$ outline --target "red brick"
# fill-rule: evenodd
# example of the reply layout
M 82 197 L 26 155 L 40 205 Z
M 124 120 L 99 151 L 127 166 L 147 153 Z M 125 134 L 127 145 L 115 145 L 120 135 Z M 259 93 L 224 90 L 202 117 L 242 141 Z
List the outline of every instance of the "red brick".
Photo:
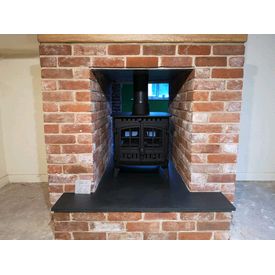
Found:
M 70 69 L 42 69 L 41 72 L 42 78 L 55 79 L 71 79 L 73 76 L 72 70 Z
M 73 123 L 74 121 L 74 114 L 44 114 L 44 121 L 50 123 Z
M 73 50 L 74 55 L 86 55 L 90 56 L 95 55 L 105 55 L 106 53 L 106 46 L 104 45 L 74 45 L 74 52 Z
M 76 100 L 79 101 L 89 101 L 87 102 L 91 101 L 91 92 L 77 92 L 76 95 Z
M 93 118 L 92 120 L 92 115 L 94 114 L 89 113 L 87 114 L 76 114 L 76 122 L 79 123 L 88 123 L 92 122 Z
M 63 165 L 63 173 L 68 174 L 75 174 L 88 173 L 92 173 L 93 171 L 91 167 L 87 167 L 80 165 Z
M 239 125 L 234 124 L 232 125 L 224 125 L 224 132 L 227 133 L 239 133 Z
M 193 124 L 192 127 L 192 132 L 195 133 L 221 133 L 222 131 L 222 127 L 221 125 L 201 124 Z
M 71 239 L 71 234 L 68 232 L 55 232 L 54 235 L 54 239 L 57 240 L 71 240 L 72 238 Z
M 59 89 L 62 90 L 86 90 L 90 89 L 90 81 L 80 80 L 72 81 L 74 80 L 63 80 L 59 81 Z
M 227 89 L 230 90 L 242 90 L 243 85 L 243 81 L 241 80 L 228 80 L 227 83 Z
M 106 234 L 109 236 L 107 236 L 108 240 L 142 240 L 143 238 L 143 237 L 142 233 L 130 232 L 132 233 L 127 232 L 129 233 L 110 233 Z
M 229 66 L 234 67 L 243 67 L 244 63 L 244 57 L 230 57 L 229 60 Z
M 46 145 L 46 150 L 47 154 L 59 154 L 61 153 L 61 149 L 59 145 Z
M 47 160 L 48 163 L 59 164 L 75 163 L 76 161 L 76 157 L 72 155 L 48 155 Z
M 44 103 L 43 104 L 43 111 L 46 112 L 57 112 L 58 110 L 58 105 L 56 103 L 52 103 L 46 102 Z
M 81 67 L 79 68 L 74 68 L 73 70 L 73 74 L 75 79 L 89 79 L 91 78 L 91 74 L 90 69 L 85 68 L 81 68 Z
M 240 112 L 241 110 L 241 102 L 230 102 L 226 104 L 225 109 L 226 111 L 231 112 Z
M 162 225 L 162 230 L 165 231 L 191 231 L 195 230 L 195 222 L 178 222 L 172 221 L 170 222 L 163 222 Z
M 160 228 L 160 223 L 158 222 L 128 222 L 126 226 L 127 230 L 127 231 L 132 232 L 138 231 L 145 232 L 159 232 Z
M 239 139 L 239 135 L 237 134 L 215 134 L 213 135 L 209 135 L 209 143 L 238 143 Z
M 52 214 L 54 220 L 57 221 L 69 221 L 70 219 L 70 214 L 68 213 L 60 212 L 56 212 Z
M 243 76 L 243 69 L 213 69 L 212 72 L 212 77 L 215 78 L 242 78 Z
M 60 91 L 56 92 L 50 91 L 52 92 L 43 92 L 42 97 L 43 97 L 43 101 L 51 101 L 55 102 L 64 101 L 73 101 L 73 96 L 72 92 L 62 92 Z
M 40 63 L 41 67 L 56 67 L 57 65 L 57 61 L 56 57 L 41 57 L 40 59 Z
M 108 215 L 107 219 L 110 221 L 131 221 L 140 220 L 141 218 L 141 213 L 135 212 L 127 212 L 129 213 L 121 212 L 114 212 L 112 213 L 108 213 Z
M 144 216 L 144 220 L 177 220 L 177 213 L 145 213 Z
M 48 189 L 49 191 L 49 193 L 62 193 L 64 192 L 63 185 L 51 184 L 50 184 Z
M 68 104 L 70 103 L 66 104 L 62 104 L 60 107 L 60 111 L 63 112 L 90 112 L 91 110 L 91 106 L 90 104 L 76 103 Z
M 193 144 L 191 147 L 192 154 L 193 153 L 216 153 L 220 152 L 220 146 L 215 144 Z
M 92 66 L 95 67 L 103 67 L 101 68 L 108 67 L 112 68 L 115 67 L 124 67 L 124 58 L 122 57 L 94 57 L 92 61 Z
M 88 57 L 59 57 L 58 59 L 58 63 L 60 67 L 75 67 L 86 66 L 90 66 L 90 58 Z
M 217 213 L 216 214 L 215 219 L 218 220 L 223 220 L 230 221 L 232 218 L 232 213 L 228 212 L 219 212 Z
M 71 135 L 45 135 L 45 143 L 48 144 L 64 144 L 75 143 L 75 136 Z
M 103 213 L 95 212 L 97 213 L 72 213 L 72 220 L 79 221 L 102 221 L 106 220 L 105 214 Z
M 162 57 L 161 60 L 161 67 L 191 67 L 192 65 L 192 57 Z
M 236 154 L 211 154 L 213 155 L 208 155 L 208 163 L 236 163 Z
M 58 173 L 58 174 L 62 173 L 62 166 L 58 165 L 48 165 L 48 170 L 47 168 L 48 174 L 53 174 Z
M 178 239 L 181 240 L 210 240 L 212 237 L 212 232 L 179 232 L 179 236 Z
M 241 92 L 232 92 L 234 91 L 228 92 L 223 91 L 219 92 L 212 92 L 211 95 L 211 100 L 216 101 L 236 101 L 241 100 L 242 94 Z
M 208 101 L 209 96 L 209 92 L 207 91 L 196 91 L 194 92 L 188 92 L 187 95 L 187 100 L 194 101 Z
M 203 231 L 224 230 L 229 230 L 230 228 L 230 223 L 228 222 L 198 222 L 197 225 L 197 230 L 199 231 Z
M 230 123 L 239 122 L 240 120 L 240 113 L 213 113 L 215 114 L 211 114 L 210 117 L 209 122 L 216 122 L 220 123 L 223 122 Z
M 127 57 L 126 63 L 126 67 L 131 68 L 140 68 L 157 67 L 158 65 L 158 58 L 156 57 Z
M 200 79 L 205 79 L 210 77 L 210 68 L 196 68 L 194 72 L 195 72 L 195 78 L 199 79 L 202 78 Z
M 88 231 L 88 223 L 86 222 L 55 222 L 55 231 Z
M 224 90 L 225 85 L 224 81 L 205 80 L 204 80 L 196 80 L 194 86 L 194 90 Z
M 227 231 L 223 232 L 214 232 L 214 240 L 229 240 L 230 238 L 229 232 L 225 232 Z
M 175 53 L 176 46 L 174 45 L 144 45 L 143 48 L 143 55 L 174 55 Z
M 42 91 L 49 91 L 56 90 L 57 88 L 56 81 L 54 80 L 43 80 L 41 81 Z
M 243 55 L 244 53 L 244 45 L 214 45 L 213 48 L 213 54 L 216 55 Z
M 71 45 L 40 45 L 39 49 L 40 55 L 71 55 Z
M 57 183 L 57 184 L 68 183 L 74 183 L 77 178 L 77 175 L 73 175 L 59 174 L 49 174 L 48 180 L 50 184 Z
M 75 124 L 73 125 L 62 125 L 61 128 L 61 132 L 64 133 L 91 133 L 92 129 L 91 125 L 89 124 Z
M 116 44 L 114 45 L 109 45 L 108 48 L 108 54 L 111 55 L 139 55 L 140 53 L 140 45 L 126 44 L 119 44 L 121 45 Z
M 178 53 L 181 55 L 209 55 L 211 50 L 211 46 L 207 45 L 179 45 L 178 48 Z
M 201 221 L 210 221 L 214 219 L 214 213 L 210 213 L 206 212 L 207 213 L 188 212 L 185 212 L 180 214 L 180 219 L 183 220 Z
M 90 232 L 73 232 L 73 236 L 74 240 L 106 240 L 106 233 Z
M 209 176 L 208 174 L 208 178 L 207 181 L 210 182 L 226 183 L 227 182 L 235 182 L 236 178 L 236 175 L 234 174 L 210 174 Z
M 218 173 L 222 171 L 222 167 L 220 165 L 216 164 L 209 165 L 205 164 L 200 165 L 200 164 L 195 164 L 191 165 L 190 164 L 190 168 L 191 172 L 196 173 Z
M 82 135 L 78 135 L 77 140 L 78 143 L 81 144 L 91 144 L 93 140 L 93 139 L 91 134 L 84 134 Z
M 195 65 L 198 66 L 210 66 L 208 67 L 217 66 L 226 66 L 227 64 L 227 58 L 225 57 L 196 57 L 195 61 Z
M 57 124 L 47 124 L 45 125 L 44 126 L 44 133 L 58 133 L 59 131 L 59 125 Z
M 144 235 L 144 239 L 147 240 L 176 240 L 177 238 L 177 233 L 175 232 L 162 232 L 160 233 L 145 233 Z
M 62 146 L 62 152 L 65 153 L 77 153 L 75 154 L 84 153 L 92 153 L 92 146 L 90 145 L 66 145 Z
M 195 154 L 191 154 L 189 159 L 189 157 L 187 157 L 190 162 L 193 163 L 202 163 L 206 162 L 206 156 L 204 155 Z
M 223 111 L 224 107 L 224 104 L 221 102 L 210 102 L 208 103 L 205 102 L 201 103 L 193 103 L 192 110 L 192 111 L 203 112 L 221 111 Z
M 73 193 L 75 192 L 75 185 L 73 184 L 66 184 L 64 187 L 64 192 L 68 192 Z

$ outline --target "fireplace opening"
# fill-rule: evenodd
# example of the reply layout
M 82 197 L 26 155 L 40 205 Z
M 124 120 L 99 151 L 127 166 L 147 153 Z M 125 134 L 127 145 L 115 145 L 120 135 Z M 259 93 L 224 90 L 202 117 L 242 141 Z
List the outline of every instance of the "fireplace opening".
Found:
M 98 116 L 105 118 L 96 120 L 94 125 L 96 130 L 94 135 L 95 143 L 93 155 L 95 180 L 97 188 L 92 194 L 82 194 L 64 193 L 51 210 L 57 212 L 67 211 L 72 212 L 178 212 L 185 211 L 189 212 L 234 211 L 234 207 L 221 192 L 193 192 L 190 187 L 192 183 L 191 172 L 192 165 L 190 157 L 190 135 L 189 128 L 192 123 L 192 111 L 190 107 L 193 95 L 192 88 L 194 76 L 194 71 L 190 69 L 147 69 L 145 78 L 143 70 L 115 69 L 99 69 L 91 71 L 95 77 L 92 81 L 98 91 L 100 85 L 101 94 L 99 100 L 94 102 L 94 107 L 104 111 L 98 112 Z M 152 111 L 147 88 L 152 83 L 168 83 L 169 89 L 169 94 L 167 106 L 167 111 L 155 109 Z M 130 86 L 131 94 L 128 98 L 128 108 L 126 113 L 122 102 L 123 94 Z M 143 75 L 143 80 L 139 79 L 139 84 L 134 88 L 133 77 L 136 71 Z M 133 108 L 133 102 L 138 103 L 138 108 Z M 134 102 L 134 89 L 138 92 Z M 147 105 L 140 106 L 141 102 Z
M 179 128 L 173 124 L 177 122 L 178 112 L 174 100 L 188 77 L 192 71 L 191 69 L 137 69 L 133 70 L 123 69 L 99 69 L 92 71 L 99 83 L 104 83 L 103 88 L 109 87 L 110 94 L 110 120 L 112 131 L 112 144 L 110 161 L 113 171 L 113 176 L 116 178 L 121 173 L 125 172 L 125 169 L 129 168 L 138 170 L 147 166 L 152 167 L 156 167 L 160 174 L 169 181 L 169 162 L 173 162 L 173 152 L 177 152 L 177 148 L 173 148 L 177 143 L 174 144 L 175 135 Z

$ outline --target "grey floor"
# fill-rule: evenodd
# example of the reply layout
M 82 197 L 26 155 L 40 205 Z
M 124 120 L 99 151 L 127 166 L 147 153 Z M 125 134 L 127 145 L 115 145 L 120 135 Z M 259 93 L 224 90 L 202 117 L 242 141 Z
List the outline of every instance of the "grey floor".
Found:
M 0 240 L 27 239 L 27 240 L 38 239 L 46 240 L 53 239 L 48 198 L 47 183 L 14 183 L 5 186 L 0 189 Z M 236 240 L 243 240 L 248 239 L 252 240 L 261 239 L 275 239 L 275 182 L 237 182 L 236 200 L 235 205 L 237 209 L 233 217 L 231 233 L 231 239 Z
M 50 207 L 48 201 L 48 190 L 47 183 L 12 183 L 14 184 L 9 184 L 0 189 L 0 240 L 6 239 L 13 240 L 17 239 L 38 240 L 42 240 L 53 239 L 53 235 L 51 227 Z

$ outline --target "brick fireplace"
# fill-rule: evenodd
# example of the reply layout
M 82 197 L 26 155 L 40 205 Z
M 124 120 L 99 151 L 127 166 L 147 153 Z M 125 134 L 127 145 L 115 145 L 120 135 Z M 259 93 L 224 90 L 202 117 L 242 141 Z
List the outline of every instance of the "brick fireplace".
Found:
M 120 83 L 113 83 L 96 70 L 109 69 L 178 69 L 187 71 L 183 78 L 178 77 L 171 84 L 173 93 L 170 97 L 169 111 L 172 116 L 170 122 L 174 128 L 171 137 L 171 160 L 184 183 L 190 192 L 221 192 L 229 201 L 234 202 L 236 165 L 243 78 L 243 70 L 246 35 L 39 35 L 43 102 L 45 140 L 47 153 L 49 190 L 51 204 L 54 205 L 63 193 L 74 193 L 76 180 L 89 180 L 91 192 L 96 191 L 112 157 L 112 108 L 119 111 Z M 170 211 L 166 212 L 130 211 L 115 212 L 111 211 L 54 211 L 55 239 L 229 239 L 231 211 Z

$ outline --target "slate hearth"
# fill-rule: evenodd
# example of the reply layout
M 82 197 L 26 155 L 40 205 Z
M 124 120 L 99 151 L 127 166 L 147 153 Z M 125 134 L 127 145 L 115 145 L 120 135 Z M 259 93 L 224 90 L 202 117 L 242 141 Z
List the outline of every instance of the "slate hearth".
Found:
M 189 192 L 173 165 L 170 161 L 169 170 L 169 179 L 167 179 L 157 167 L 126 167 L 122 168 L 117 177 L 113 178 L 113 170 L 111 164 L 106 171 L 95 193 L 87 194 L 64 193 L 52 208 L 53 212 L 230 212 L 236 209 L 221 192 Z

